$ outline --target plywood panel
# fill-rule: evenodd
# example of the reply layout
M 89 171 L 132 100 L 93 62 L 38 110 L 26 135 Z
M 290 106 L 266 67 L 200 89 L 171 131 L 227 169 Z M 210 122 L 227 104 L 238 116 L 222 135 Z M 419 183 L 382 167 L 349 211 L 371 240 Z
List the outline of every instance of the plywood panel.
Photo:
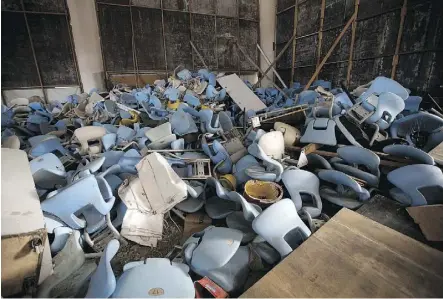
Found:
M 107 71 L 134 71 L 134 66 L 132 50 L 132 39 L 131 35 L 132 31 L 130 19 L 130 14 L 129 7 L 120 7 L 108 5 L 98 4 L 99 14 L 99 24 L 102 43 L 102 50 Z
M 1 9 L 16 10 L 22 10 L 22 8 L 21 4 L 19 0 L 2 0 L 1 3 Z
M 326 0 L 325 5 L 325 13 L 324 22 L 323 26 L 324 30 L 344 24 L 346 22 L 345 15 L 346 4 L 346 0 Z
M 165 59 L 163 43 L 162 20 L 161 10 L 155 9 L 133 7 L 132 10 L 133 15 L 134 31 L 135 46 L 137 57 L 138 68 L 142 70 L 161 70 L 165 69 Z
M 400 46 L 400 52 L 404 52 L 417 51 L 425 48 L 428 28 L 431 20 L 431 9 L 432 7 L 430 3 L 423 3 L 425 4 L 414 5 L 413 7 L 409 8 L 405 17 L 404 25 L 403 34 Z
M 172 70 L 181 64 L 188 68 L 192 69 L 192 50 L 189 42 L 190 40 L 190 26 L 189 15 L 188 13 L 169 11 L 164 11 L 164 20 L 166 51 L 167 61 L 169 70 Z
M 245 293 L 241 297 L 399 297 L 441 297 L 443 293 L 441 286 L 443 282 L 443 252 L 438 251 L 347 209 L 343 209 L 328 222 Z
M 292 8 L 282 13 L 277 16 L 276 40 L 276 43 L 279 44 L 284 43 L 290 40 L 290 39 L 293 35 L 294 23 L 294 8 Z
M 242 18 L 256 20 L 260 19 L 259 18 L 259 0 L 238 0 L 239 10 L 239 17 Z
M 307 84 L 310 79 L 314 73 L 315 71 L 315 66 L 311 67 L 306 67 L 296 68 L 294 72 L 294 82 L 299 82 L 303 85 Z
M 97 2 L 104 3 L 115 4 L 128 5 L 130 0 L 97 0 Z
M 73 50 L 71 46 L 69 31 L 69 26 L 64 15 L 55 15 L 27 14 L 27 17 L 37 59 L 41 73 L 43 84 L 47 86 L 52 85 L 73 85 L 78 84 L 75 64 L 73 56 Z
M 240 20 L 239 23 L 240 34 L 239 43 L 255 63 L 258 64 L 258 53 L 256 45 L 259 43 L 258 38 L 258 28 L 257 23 L 252 21 Z M 240 60 L 240 70 L 257 70 L 245 57 Z
M 319 31 L 320 23 L 321 0 L 310 0 L 299 4 L 299 13 L 298 18 L 299 20 L 297 30 L 297 36 L 302 36 Z
M 23 0 L 23 3 L 26 11 L 47 12 L 65 12 L 66 10 L 65 3 L 64 1 L 56 0 Z
M 237 17 L 238 15 L 238 11 L 237 0 L 216 0 L 216 14 L 222 16 Z
M 292 47 L 289 47 L 284 53 L 281 57 L 277 62 L 277 69 L 290 69 L 292 66 Z M 284 44 L 280 44 L 276 46 L 276 55 L 282 51 L 285 45 Z
M 238 38 L 238 22 L 236 19 L 226 18 L 217 17 L 217 37 L 218 35 L 217 44 L 217 49 L 218 63 L 219 69 L 232 70 L 238 70 L 238 52 L 236 48 L 231 41 L 232 40 L 222 37 L 218 37 L 222 35 L 228 34 Z
M 277 11 L 279 12 L 293 5 L 295 5 L 295 0 L 278 0 L 277 3 Z
M 351 41 L 351 28 L 349 28 L 344 35 L 336 47 L 327 61 L 328 62 L 340 61 L 347 60 L 349 56 L 350 45 Z M 330 48 L 343 29 L 343 27 L 338 27 L 338 28 L 327 31 L 323 33 L 323 38 L 321 48 L 321 57 L 323 58 L 328 52 Z
M 213 16 L 196 14 L 192 14 L 192 25 L 191 29 L 193 42 L 199 52 L 210 69 L 216 69 L 217 63 L 216 54 L 215 56 L 216 46 L 215 21 L 215 17 Z M 197 55 L 194 52 L 194 64 L 196 69 L 204 67 Z
M 195 13 L 210 14 L 215 14 L 215 0 L 193 0 L 191 1 L 190 2 L 190 11 Z
M 361 21 L 357 23 L 354 57 L 356 59 L 376 57 L 383 55 L 393 55 L 395 50 L 395 46 L 397 38 L 400 19 L 400 11 L 389 12 L 378 17 Z
M 429 75 L 432 71 L 433 61 L 435 58 L 432 52 L 426 53 L 421 53 L 402 55 L 399 58 L 399 63 L 397 67 L 396 80 L 403 85 L 407 87 L 411 87 L 415 90 L 426 91 Z
M 188 1 L 186 0 L 162 0 L 163 4 L 163 8 L 168 9 L 180 10 L 187 11 L 189 10 L 188 3 Z
M 2 16 L 1 21 L 3 30 L 2 35 L 2 46 L 1 57 L 2 61 L 1 72 L 2 74 L 1 79 L 2 87 L 36 86 L 40 85 L 36 68 L 32 54 L 31 46 L 26 27 L 25 20 L 23 14 L 12 13 L 8 12 L 2 12 Z
M 349 63 L 346 62 L 342 63 L 333 63 L 324 65 L 318 77 L 322 79 L 323 80 L 330 81 L 332 82 L 332 86 L 340 86 L 340 81 L 345 79 L 347 74 L 347 68 L 348 64 Z
M 298 39 L 296 45 L 296 64 L 295 62 L 296 67 L 301 66 L 316 64 L 317 59 L 316 56 L 316 50 L 318 41 L 318 37 L 317 35 L 314 35 Z
M 131 0 L 132 5 L 136 6 L 140 6 L 152 8 L 161 8 L 161 0 Z

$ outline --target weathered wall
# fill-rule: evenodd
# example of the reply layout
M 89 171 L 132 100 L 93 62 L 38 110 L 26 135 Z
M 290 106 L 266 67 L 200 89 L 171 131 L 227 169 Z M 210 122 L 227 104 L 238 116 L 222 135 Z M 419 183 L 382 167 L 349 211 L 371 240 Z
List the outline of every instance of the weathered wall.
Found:
M 233 71 L 243 73 L 256 70 L 244 57 L 238 56 L 238 52 L 223 35 L 228 34 L 236 37 L 249 54 L 253 60 L 258 61 L 258 52 L 255 45 L 260 41 L 259 32 L 259 0 L 96 0 L 105 71 L 109 74 L 116 73 L 171 73 L 180 64 L 190 69 L 197 69 L 203 66 L 195 52 L 191 48 L 190 41 L 192 41 L 203 57 L 210 69 L 224 71 Z
M 404 0 L 359 0 L 354 43 L 352 45 L 352 25 L 347 31 L 319 75 L 318 79 L 332 80 L 335 85 L 341 80 L 349 79 L 349 85 L 353 87 L 366 83 L 380 75 L 391 77 L 393 62 L 400 25 L 402 8 Z M 319 33 L 321 20 L 322 0 L 278 0 L 277 16 L 276 55 L 293 34 L 296 11 L 299 15 L 296 25 L 295 56 L 293 56 L 291 46 L 278 64 L 279 71 L 289 83 L 291 79 L 291 68 L 294 67 L 293 80 L 306 84 L 314 72 L 318 63 L 326 54 L 332 44 L 354 12 L 356 0 L 325 0 L 322 39 Z M 408 0 L 398 55 L 398 64 L 393 78 L 412 90 L 425 91 L 442 83 L 443 19 L 443 0 L 420 1 Z M 347 78 L 351 47 L 353 48 L 352 65 L 349 78 Z M 320 56 L 316 55 L 320 46 Z

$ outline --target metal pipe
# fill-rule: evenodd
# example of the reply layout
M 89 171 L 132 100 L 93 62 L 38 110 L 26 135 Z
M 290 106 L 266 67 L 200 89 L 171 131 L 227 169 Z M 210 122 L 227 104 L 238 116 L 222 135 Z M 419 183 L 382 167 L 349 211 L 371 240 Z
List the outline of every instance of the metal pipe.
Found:
M 258 49 L 264 58 L 268 65 L 272 64 L 271 63 L 271 62 L 264 52 L 261 47 L 258 44 L 256 45 Z M 282 79 L 278 73 L 275 69 L 274 66 L 272 69 L 274 73 L 281 83 L 284 88 L 287 88 L 287 86 Z

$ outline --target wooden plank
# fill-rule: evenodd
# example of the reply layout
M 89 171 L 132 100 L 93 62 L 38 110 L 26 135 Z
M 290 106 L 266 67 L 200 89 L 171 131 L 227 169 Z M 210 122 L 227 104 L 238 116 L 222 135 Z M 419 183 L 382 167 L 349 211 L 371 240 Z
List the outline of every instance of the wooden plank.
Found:
M 322 68 L 344 35 L 354 20 L 356 19 L 357 15 L 358 14 L 354 13 L 345 26 L 339 35 L 336 39 L 327 53 L 321 62 L 317 67 L 316 70 L 307 84 L 304 89 L 304 90 L 308 90 L 311 85 L 320 72 Z M 298 99 L 298 94 L 297 97 Z
M 233 74 L 216 79 L 222 87 L 226 89 L 227 92 L 234 101 L 240 108 L 241 110 L 245 109 L 246 111 L 251 110 L 258 111 L 266 108 L 266 106 L 246 85 L 236 74 Z
M 325 4 L 326 0 L 322 0 L 321 5 L 320 20 L 320 24 L 318 34 L 317 53 L 317 61 L 316 66 L 318 67 L 320 63 L 321 55 L 321 51 L 323 36 L 323 30 L 325 14 Z
M 430 154 L 434 159 L 437 164 L 442 165 L 443 165 L 443 142 L 429 152 L 429 156 Z
M 408 207 L 407 210 L 410 215 L 414 220 L 420 227 L 427 240 L 432 241 L 443 241 L 443 205 L 432 205 L 428 206 Z
M 352 68 L 353 64 L 354 50 L 354 46 L 356 37 L 357 19 L 355 19 L 352 25 L 351 39 L 349 55 L 347 72 L 346 83 L 349 86 L 351 75 Z M 354 14 L 358 15 L 358 11 L 360 2 L 360 0 L 355 0 L 354 10 Z
M 343 209 L 328 222 L 259 281 L 241 296 L 247 298 L 280 297 L 438 297 L 443 295 L 443 252 L 438 251 L 347 209 Z
M 294 81 L 295 66 L 296 58 L 296 47 L 297 39 L 293 39 L 292 57 L 291 76 L 290 86 Z M 298 0 L 296 0 L 294 10 L 294 25 L 293 35 L 295 36 L 297 35 L 298 17 Z
M 392 63 L 391 78 L 392 79 L 396 78 L 395 77 L 397 66 L 398 65 L 399 55 L 401 40 L 403 33 L 404 24 L 405 18 L 407 11 L 407 0 L 404 0 L 403 5 L 401 12 L 401 15 L 399 28 L 398 32 L 396 45 L 395 52 Z

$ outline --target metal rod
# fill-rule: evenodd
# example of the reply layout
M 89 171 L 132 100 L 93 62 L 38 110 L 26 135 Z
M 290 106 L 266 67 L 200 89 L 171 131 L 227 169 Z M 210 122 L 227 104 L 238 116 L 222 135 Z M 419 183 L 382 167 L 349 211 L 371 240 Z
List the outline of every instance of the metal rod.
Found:
M 320 20 L 320 24 L 318 36 L 317 51 L 317 61 L 316 65 L 317 67 L 320 63 L 321 55 L 321 49 L 323 37 L 324 15 L 325 17 L 325 4 L 326 0 L 322 0 L 321 5 Z
M 252 65 L 258 70 L 260 74 L 267 78 L 275 88 L 285 96 L 285 98 L 288 98 L 287 94 L 271 79 L 265 74 L 263 72 L 259 66 L 253 61 L 243 48 L 239 45 L 237 41 L 235 40 L 234 42 L 237 47 L 239 50 Z
M 40 87 L 42 91 L 44 99 L 45 102 L 48 103 L 48 101 L 45 89 L 43 87 L 43 82 L 40 70 L 37 59 L 33 42 L 29 25 L 25 11 L 23 14 L 30 44 L 37 73 L 40 85 Z M 24 5 L 23 0 L 20 0 L 20 3 L 23 10 L 24 11 Z
M 356 36 L 357 19 L 355 19 L 352 24 L 351 41 L 349 55 L 347 73 L 346 82 L 347 86 L 349 86 L 351 74 L 352 69 L 353 65 L 354 47 Z M 358 14 L 359 4 L 360 0 L 355 0 L 354 9 L 354 14 Z
M 254 83 L 253 89 L 255 89 L 258 84 L 271 69 L 271 68 L 275 66 L 275 65 L 281 58 L 293 41 L 295 39 L 296 35 L 297 34 L 294 34 L 281 51 L 272 63 L 264 72 L 262 70 L 263 75 L 258 77 L 258 81 L 255 85 Z
M 311 85 L 320 72 L 322 68 L 342 38 L 356 17 L 357 15 L 354 13 L 348 21 L 346 25 L 341 32 L 332 45 L 328 52 L 323 59 L 316 69 L 316 70 L 306 86 L 305 86 L 304 90 L 308 90 Z
M 208 68 L 207 64 L 205 63 L 204 59 L 195 46 L 192 41 L 191 39 L 190 44 L 191 46 L 194 51 L 195 51 L 203 65 L 204 65 L 205 68 Z
M 404 22 L 407 11 L 407 0 L 404 0 L 402 9 L 401 10 L 401 16 L 399 28 L 397 38 L 396 44 L 395 53 L 393 57 L 391 75 L 391 79 L 394 79 L 395 77 L 397 67 L 399 58 L 398 53 L 399 53 L 402 35 L 403 34 Z
M 295 72 L 296 54 L 296 50 L 297 38 L 295 38 L 293 42 L 292 52 L 291 71 L 291 80 L 290 84 L 291 86 L 294 81 Z M 296 2 L 294 8 L 294 22 L 293 35 L 296 35 L 297 33 L 298 21 L 298 0 L 296 0 Z
M 261 47 L 258 44 L 256 45 L 258 49 L 264 58 L 268 65 L 269 65 L 272 63 L 263 51 Z M 281 83 L 284 88 L 287 88 L 287 86 L 284 82 L 281 77 L 275 69 L 274 66 L 272 69 L 274 73 L 277 77 Z

